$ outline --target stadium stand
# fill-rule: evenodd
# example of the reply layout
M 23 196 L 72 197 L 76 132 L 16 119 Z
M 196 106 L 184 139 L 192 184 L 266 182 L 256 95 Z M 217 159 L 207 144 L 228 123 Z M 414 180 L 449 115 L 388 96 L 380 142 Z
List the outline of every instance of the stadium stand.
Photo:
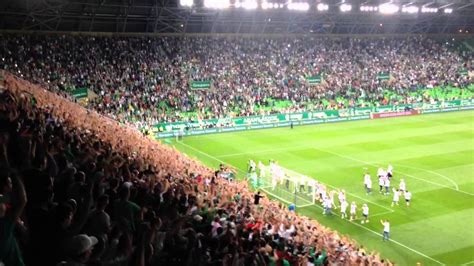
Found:
M 96 95 L 89 102 L 87 106 L 119 121 L 132 124 L 137 127 L 159 123 L 262 114 L 399 104 L 423 101 L 429 102 L 433 98 L 452 98 L 470 97 L 472 93 L 472 79 L 468 76 L 472 66 L 472 53 L 459 41 L 444 38 L 434 39 L 423 36 L 390 37 L 386 38 L 338 37 L 327 38 L 323 37 L 260 38 L 252 37 L 120 37 L 34 34 L 28 35 L 3 34 L 0 49 L 0 67 L 33 82 L 47 86 L 50 90 L 66 94 L 80 88 L 87 88 Z M 194 83 L 198 86 L 195 90 L 190 90 Z M 471 86 L 469 90 L 459 90 Z
M 374 253 L 367 253 L 363 247 L 310 219 L 290 212 L 276 202 L 262 197 L 258 205 L 253 203 L 254 195 L 243 182 L 231 182 L 220 178 L 220 174 L 181 154 L 175 150 L 146 138 L 136 130 L 101 115 L 8 73 L 1 71 L 0 120 L 1 182 L 0 259 L 4 265 L 308 265 L 391 265 Z

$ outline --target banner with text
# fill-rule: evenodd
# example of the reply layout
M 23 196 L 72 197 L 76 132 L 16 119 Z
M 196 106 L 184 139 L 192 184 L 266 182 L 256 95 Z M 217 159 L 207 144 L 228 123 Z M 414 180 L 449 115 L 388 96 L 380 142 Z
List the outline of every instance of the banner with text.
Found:
M 211 89 L 211 81 L 209 80 L 205 80 L 207 81 L 190 81 L 190 89 L 193 90 L 207 90 Z

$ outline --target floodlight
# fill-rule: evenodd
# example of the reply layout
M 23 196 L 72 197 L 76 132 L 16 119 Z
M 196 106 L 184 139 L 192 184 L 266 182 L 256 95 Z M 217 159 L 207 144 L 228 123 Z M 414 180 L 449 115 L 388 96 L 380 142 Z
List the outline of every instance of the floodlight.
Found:
M 373 12 L 378 10 L 379 9 L 375 6 L 360 6 L 360 11 L 365 12 Z
M 426 7 L 422 7 L 421 10 L 422 13 L 436 13 L 438 12 L 438 8 L 432 8 Z
M 230 1 L 228 0 L 204 0 L 204 7 L 208 8 L 219 9 L 224 9 L 230 7 Z
M 396 5 L 391 3 L 387 3 L 383 4 L 380 4 L 378 8 L 380 13 L 385 14 L 393 14 L 398 12 L 400 8 Z
M 406 7 L 402 7 L 402 12 L 405 13 L 414 14 L 419 12 L 419 7 L 415 6 L 410 6 Z
M 307 11 L 310 8 L 309 3 L 305 2 L 297 2 L 295 3 L 289 2 L 287 7 L 288 7 L 289 10 L 303 11 Z
M 256 0 L 246 0 L 242 2 L 241 3 L 241 7 L 245 9 L 256 9 L 258 6 L 258 4 Z
M 317 10 L 320 11 L 327 11 L 329 7 L 328 6 L 328 5 L 323 3 L 319 3 L 317 6 Z
M 345 4 L 341 4 L 340 7 L 339 6 L 341 12 L 348 12 L 352 10 L 352 5 L 344 3 Z
M 180 0 L 180 5 L 183 6 L 188 7 L 192 7 L 194 3 L 193 2 L 195 1 L 191 0 Z
M 261 3 L 261 7 L 262 9 L 266 9 L 270 8 L 268 3 L 264 1 L 264 2 Z
M 453 9 L 451 8 L 445 8 L 444 11 L 445 14 L 451 14 L 453 11 Z

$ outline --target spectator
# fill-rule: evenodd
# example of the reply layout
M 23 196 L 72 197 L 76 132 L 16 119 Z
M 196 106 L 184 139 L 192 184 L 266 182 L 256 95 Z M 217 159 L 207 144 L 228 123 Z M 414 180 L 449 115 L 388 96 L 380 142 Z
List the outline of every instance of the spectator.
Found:
M 265 196 L 262 196 L 260 191 L 258 191 L 254 196 L 254 203 L 255 205 L 259 205 L 259 203 L 260 199 L 264 197 Z
M 0 170 L 0 186 L 1 190 L 0 197 L 0 261 L 5 265 L 11 265 L 13 266 L 24 265 L 23 258 L 14 234 L 14 230 L 17 223 L 22 223 L 20 218 L 27 201 L 25 190 L 22 182 L 16 174 L 10 174 L 9 170 L 4 168 Z
M 75 236 L 70 240 L 69 240 L 66 248 L 67 250 L 67 255 L 68 259 L 65 261 L 58 264 L 58 266 L 79 266 L 86 265 L 90 258 L 94 247 L 98 242 L 97 238 L 93 236 L 89 236 L 84 234 L 79 235 Z
M 229 181 L 222 178 L 213 179 L 214 171 L 168 147 L 146 138 L 135 130 L 92 112 L 40 88 L 0 71 L 4 78 L 5 94 L 12 98 L 14 103 L 4 114 L 10 118 L 8 128 L 24 128 L 33 124 L 38 130 L 29 136 L 19 136 L 22 131 L 8 130 L 9 138 L 4 142 L 7 160 L 10 168 L 22 173 L 26 191 L 22 187 L 17 175 L 10 175 L 13 186 L 9 185 L 8 177 L 0 179 L 1 193 L 13 195 L 6 200 L 10 206 L 1 203 L 2 210 L 7 208 L 6 215 L 0 218 L 0 224 L 19 225 L 24 221 L 28 237 L 15 236 L 12 229 L 0 241 L 21 239 L 27 265 L 56 265 L 61 262 L 66 265 L 92 265 L 99 262 L 104 265 L 238 265 L 261 265 L 265 263 L 303 265 L 310 260 L 320 263 L 344 261 L 348 264 L 360 264 L 383 265 L 378 255 L 361 253 L 356 243 L 307 218 L 292 213 L 280 204 L 251 191 L 246 183 Z M 26 192 L 30 199 L 25 213 L 17 212 L 22 194 L 26 204 Z M 213 188 L 203 189 L 195 176 L 203 176 Z M 106 200 L 117 194 L 110 213 Z M 32 163 L 25 163 L 17 158 L 30 157 Z M 78 187 L 57 194 L 55 192 L 67 187 Z M 258 204 L 251 204 L 257 194 Z M 15 213 L 16 219 L 5 218 Z M 16 149 L 20 143 L 25 144 L 22 149 Z M 341 253 L 340 242 L 346 247 Z M 107 214 L 111 221 L 108 227 Z M 35 146 L 43 151 L 35 151 Z M 237 201 L 234 195 L 240 195 Z

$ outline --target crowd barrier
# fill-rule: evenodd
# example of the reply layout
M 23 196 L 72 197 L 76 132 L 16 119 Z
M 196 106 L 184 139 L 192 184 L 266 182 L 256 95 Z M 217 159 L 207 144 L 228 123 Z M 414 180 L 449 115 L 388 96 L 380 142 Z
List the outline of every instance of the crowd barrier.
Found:
M 392 106 L 384 106 L 369 108 L 358 108 L 339 110 L 329 110 L 323 111 L 267 115 L 232 118 L 204 120 L 199 122 L 181 122 L 156 125 L 154 133 L 157 138 L 166 138 L 180 136 L 187 136 L 208 134 L 230 132 L 248 130 L 284 127 L 304 125 L 330 123 L 348 121 L 393 117 L 455 111 L 468 110 L 474 109 L 474 99 L 456 100 L 452 101 L 428 104 L 424 103 Z

